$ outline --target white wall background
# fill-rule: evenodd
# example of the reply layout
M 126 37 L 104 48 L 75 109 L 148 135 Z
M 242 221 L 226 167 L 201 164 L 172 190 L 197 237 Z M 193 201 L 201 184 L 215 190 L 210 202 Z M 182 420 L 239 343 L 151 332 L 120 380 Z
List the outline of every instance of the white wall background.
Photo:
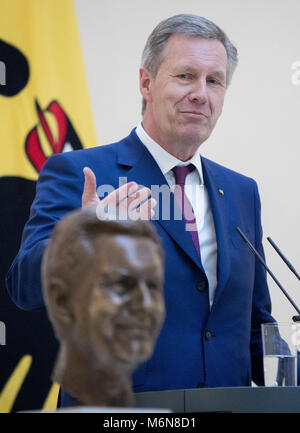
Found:
M 254 0 L 250 2 L 241 0 L 185 0 L 184 5 L 181 0 L 75 0 L 93 111 L 98 135 L 99 144 L 110 143 L 127 135 L 140 119 L 140 106 L 141 98 L 139 93 L 138 72 L 142 50 L 149 34 L 160 20 L 179 13 L 195 13 L 212 20 L 222 28 L 236 45 L 239 51 L 240 63 L 227 94 L 223 114 L 213 134 L 201 147 L 203 155 L 235 170 L 255 178 L 258 182 L 262 204 L 262 219 L 264 231 L 264 243 L 267 263 L 282 284 L 300 307 L 300 284 L 265 239 L 269 235 L 278 245 L 300 272 L 300 193 L 299 155 L 300 139 L 300 85 L 292 84 L 292 64 L 300 59 L 300 0 Z M 269 277 L 269 285 L 272 299 L 274 316 L 281 321 L 288 321 L 295 312 L 273 281 Z

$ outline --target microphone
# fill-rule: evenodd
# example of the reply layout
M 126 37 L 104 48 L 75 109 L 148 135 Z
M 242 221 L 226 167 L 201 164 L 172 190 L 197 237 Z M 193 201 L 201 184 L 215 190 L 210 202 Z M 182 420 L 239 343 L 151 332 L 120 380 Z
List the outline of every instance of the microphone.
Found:
M 292 319 L 295 322 L 300 322 L 300 311 L 298 307 L 285 290 L 282 286 L 278 280 L 266 264 L 264 259 L 263 258 L 257 251 L 238 226 L 236 229 L 239 234 L 248 247 L 269 274 L 277 285 L 281 290 L 286 297 L 297 312 L 298 314 L 297 316 L 293 316 Z
M 289 268 L 294 274 L 298 279 L 299 280 L 300 280 L 300 276 L 294 267 L 288 260 L 281 251 L 275 243 L 270 237 L 267 237 L 267 239 L 279 255 Z

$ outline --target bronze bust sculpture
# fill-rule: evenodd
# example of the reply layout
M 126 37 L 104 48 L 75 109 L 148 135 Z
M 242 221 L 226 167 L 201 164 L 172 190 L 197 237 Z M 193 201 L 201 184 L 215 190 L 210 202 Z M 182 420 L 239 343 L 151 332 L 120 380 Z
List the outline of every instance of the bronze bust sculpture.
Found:
M 163 292 L 163 253 L 159 239 L 150 221 L 102 221 L 97 218 L 95 209 L 73 211 L 60 221 L 55 228 L 43 258 L 42 269 L 43 292 L 48 314 L 59 342 L 60 347 L 52 378 L 65 390 L 85 405 L 94 406 L 132 406 L 134 402 L 131 386 L 131 375 L 138 365 L 150 357 L 165 316 Z

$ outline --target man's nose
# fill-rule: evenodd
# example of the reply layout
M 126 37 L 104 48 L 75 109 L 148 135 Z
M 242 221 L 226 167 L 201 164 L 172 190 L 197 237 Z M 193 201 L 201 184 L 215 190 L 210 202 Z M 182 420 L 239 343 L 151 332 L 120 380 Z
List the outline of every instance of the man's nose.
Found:
M 150 289 L 147 284 L 144 280 L 141 280 L 137 282 L 137 284 L 135 290 L 134 302 L 133 305 L 140 309 L 141 305 L 144 309 L 148 309 L 152 308 L 153 304 L 152 294 L 151 293 Z
M 206 79 L 201 78 L 194 83 L 190 93 L 189 96 L 189 100 L 192 102 L 202 104 L 206 103 L 208 100 L 207 88 L 207 84 Z

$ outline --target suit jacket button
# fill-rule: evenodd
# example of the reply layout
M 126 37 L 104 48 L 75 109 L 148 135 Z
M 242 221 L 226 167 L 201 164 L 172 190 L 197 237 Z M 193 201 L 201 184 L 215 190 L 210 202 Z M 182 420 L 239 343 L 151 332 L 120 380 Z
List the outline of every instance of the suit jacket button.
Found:
M 206 331 L 205 332 L 205 338 L 206 340 L 210 340 L 212 337 L 212 332 L 208 330 Z
M 206 279 L 202 278 L 204 279 L 200 279 L 197 283 L 197 289 L 200 291 L 198 292 L 203 292 L 207 290 L 208 289 L 208 285 Z

